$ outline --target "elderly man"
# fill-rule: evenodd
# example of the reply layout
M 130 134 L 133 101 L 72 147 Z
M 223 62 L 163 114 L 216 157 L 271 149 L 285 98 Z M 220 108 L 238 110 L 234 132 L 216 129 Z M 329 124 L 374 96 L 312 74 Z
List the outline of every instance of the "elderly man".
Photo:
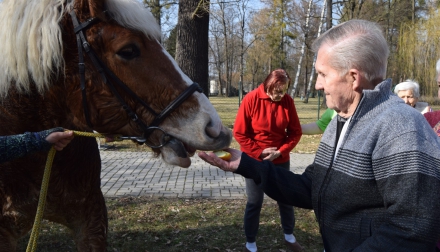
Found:
M 313 164 L 307 167 L 304 173 L 299 175 L 285 170 L 265 161 L 258 162 L 238 150 L 228 149 L 232 156 L 231 161 L 224 161 L 211 153 L 199 152 L 199 156 L 209 163 L 227 171 L 231 171 L 253 180 L 271 198 L 295 206 L 305 208 L 313 208 L 318 221 L 326 252 L 355 251 L 415 251 L 435 251 L 435 244 L 440 232 L 440 172 L 440 141 L 421 114 L 406 104 L 391 92 L 391 79 L 384 80 L 389 50 L 380 28 L 374 23 L 362 20 L 351 20 L 334 27 L 323 34 L 314 42 L 313 47 L 317 54 L 316 68 L 318 75 L 315 88 L 324 91 L 328 107 L 337 111 L 337 119 L 332 120 L 324 133 Z

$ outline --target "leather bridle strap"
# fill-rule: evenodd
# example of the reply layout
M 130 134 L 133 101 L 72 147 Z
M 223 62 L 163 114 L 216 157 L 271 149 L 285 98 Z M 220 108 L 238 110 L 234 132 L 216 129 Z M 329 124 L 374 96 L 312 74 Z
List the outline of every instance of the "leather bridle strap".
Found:
M 86 49 L 89 45 L 88 44 L 82 45 L 82 41 L 85 41 L 85 38 L 83 32 L 77 32 L 86 28 L 93 23 L 98 20 L 95 18 L 90 19 L 83 23 L 79 25 L 76 16 L 72 10 L 71 16 L 73 12 L 74 18 L 72 15 L 72 20 L 74 27 L 74 31 L 76 35 L 77 44 L 78 50 L 78 61 L 80 77 L 80 87 L 82 95 L 82 100 L 85 117 L 87 123 L 90 128 L 94 128 L 90 120 L 90 113 L 88 108 L 86 92 L 85 85 L 85 68 L 84 57 L 82 52 L 83 45 Z
M 152 129 L 157 129 L 159 124 L 175 109 L 179 106 L 196 91 L 202 93 L 203 91 L 197 83 L 193 83 L 159 114 L 157 113 L 141 99 L 116 76 L 97 56 L 85 38 L 83 31 L 99 20 L 96 18 L 91 18 L 82 23 L 78 22 L 75 12 L 71 11 L 70 13 L 76 34 L 79 58 L 79 67 L 83 106 L 87 124 L 91 129 L 93 125 L 90 120 L 90 113 L 88 108 L 85 84 L 85 66 L 82 48 L 87 53 L 93 64 L 100 74 L 104 83 L 107 84 L 111 91 L 117 98 L 129 117 L 139 125 L 144 130 L 144 138 L 148 138 L 152 131 Z M 144 123 L 128 105 L 121 96 L 112 82 L 113 82 L 126 92 L 130 96 L 142 105 L 151 113 L 155 116 L 155 118 L 149 127 Z M 109 78 L 112 81 L 108 81 Z

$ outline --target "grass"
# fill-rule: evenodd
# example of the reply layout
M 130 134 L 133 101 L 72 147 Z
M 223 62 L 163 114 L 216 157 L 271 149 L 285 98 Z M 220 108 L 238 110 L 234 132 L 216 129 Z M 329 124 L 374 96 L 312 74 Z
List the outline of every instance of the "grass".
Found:
M 127 252 L 186 251 L 190 252 L 195 251 L 242 251 L 245 240 L 243 229 L 243 215 L 246 202 L 244 199 L 219 200 L 211 199 L 157 199 L 145 197 L 129 198 L 110 198 L 106 200 L 108 209 L 109 224 L 108 241 L 108 251 L 115 252 Z M 285 251 L 284 240 L 277 205 L 271 200 L 265 200 L 261 214 L 258 241 L 259 251 Z M 295 234 L 299 242 L 305 247 L 305 251 L 324 251 L 313 211 L 302 209 L 295 209 L 297 222 Z M 69 237 L 65 227 L 44 221 L 42 227 L 38 241 L 38 251 L 44 252 L 53 251 L 76 251 L 74 243 Z M 18 251 L 24 251 L 29 237 L 25 237 L 20 243 Z

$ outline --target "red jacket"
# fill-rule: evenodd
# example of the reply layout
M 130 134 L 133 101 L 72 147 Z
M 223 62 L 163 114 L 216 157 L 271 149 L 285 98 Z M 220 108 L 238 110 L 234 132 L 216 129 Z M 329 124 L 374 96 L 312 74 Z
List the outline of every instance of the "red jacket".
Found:
M 427 120 L 431 126 L 432 127 L 434 127 L 439 121 L 440 123 L 440 110 L 438 111 L 428 112 L 422 115 L 424 115 L 424 116 Z
M 284 163 L 290 160 L 290 151 L 296 146 L 300 139 L 302 134 L 301 127 L 294 103 L 293 99 L 287 94 L 278 102 L 273 102 L 264 90 L 263 83 L 258 88 L 252 91 L 245 96 L 240 107 L 234 124 L 233 133 L 236 140 L 240 145 L 242 151 L 257 160 L 261 160 L 259 157 L 263 150 L 270 147 L 277 147 L 281 154 L 281 156 L 272 161 L 275 164 Z

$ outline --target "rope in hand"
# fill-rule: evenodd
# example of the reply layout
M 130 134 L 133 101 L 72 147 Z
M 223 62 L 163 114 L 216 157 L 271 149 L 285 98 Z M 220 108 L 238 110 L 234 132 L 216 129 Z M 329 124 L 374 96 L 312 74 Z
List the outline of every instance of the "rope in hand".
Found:
M 53 162 L 56 151 L 52 146 L 49 152 L 46 163 L 42 181 L 40 192 L 38 205 L 34 223 L 31 233 L 29 242 L 27 247 L 26 252 L 32 252 L 36 251 L 37 243 L 37 239 L 39 234 L 40 226 L 44 211 L 50 175 Z M 104 135 L 97 133 L 87 132 L 73 131 L 74 136 L 99 137 L 104 137 Z

